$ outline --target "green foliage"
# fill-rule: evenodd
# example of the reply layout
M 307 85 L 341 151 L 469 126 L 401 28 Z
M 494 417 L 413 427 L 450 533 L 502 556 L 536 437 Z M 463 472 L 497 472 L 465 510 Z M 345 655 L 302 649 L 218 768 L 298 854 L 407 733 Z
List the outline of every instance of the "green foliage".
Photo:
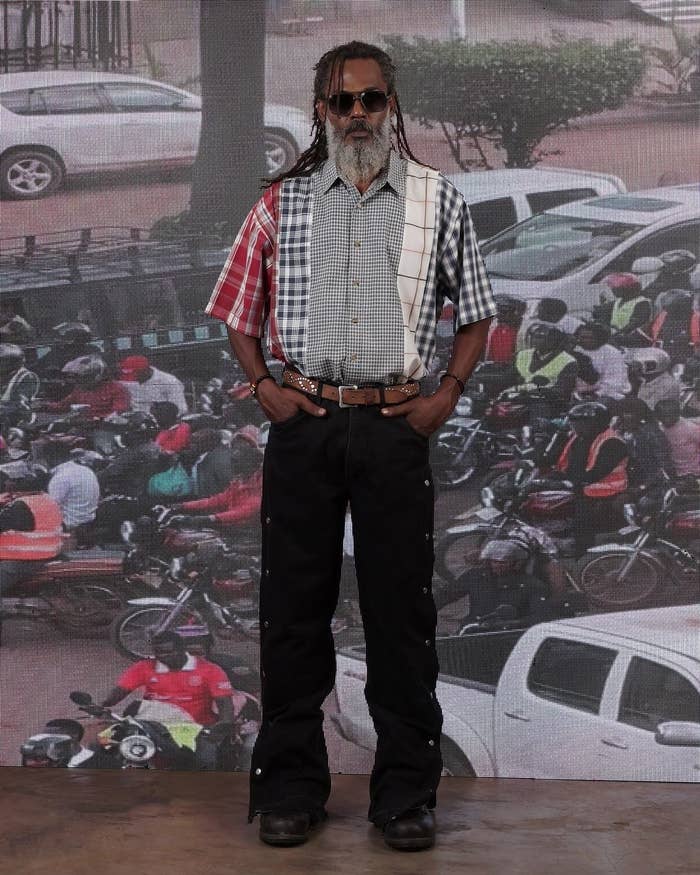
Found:
M 650 44 L 646 44 L 641 47 L 649 57 L 653 59 L 655 67 L 664 71 L 672 80 L 672 84 L 656 79 L 656 84 L 677 95 L 682 95 L 689 90 L 689 80 L 694 68 L 694 59 L 700 47 L 700 31 L 693 34 L 672 25 L 671 30 L 674 37 L 675 47 L 670 49 Z
M 571 119 L 621 107 L 642 79 L 646 64 L 643 52 L 631 39 L 620 39 L 609 45 L 600 45 L 589 39 L 571 40 L 555 30 L 550 44 L 522 40 L 469 43 L 460 40 L 442 41 L 417 37 L 412 44 L 400 36 L 384 36 L 383 40 L 398 69 L 398 89 L 402 110 L 428 128 L 440 125 L 458 164 L 464 169 L 490 166 L 483 150 L 483 142 L 488 141 L 507 155 L 503 164 L 507 167 L 529 167 L 537 163 L 545 153 L 534 151 L 542 139 L 557 128 L 567 128 Z M 467 140 L 479 156 L 475 159 L 463 158 L 460 148 Z

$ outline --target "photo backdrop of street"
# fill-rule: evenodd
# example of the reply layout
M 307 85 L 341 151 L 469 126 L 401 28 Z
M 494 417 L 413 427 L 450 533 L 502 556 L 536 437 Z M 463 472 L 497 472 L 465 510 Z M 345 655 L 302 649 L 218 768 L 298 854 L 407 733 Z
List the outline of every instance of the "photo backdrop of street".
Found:
M 393 57 L 408 142 L 417 159 L 440 170 L 464 196 L 498 306 L 486 348 L 451 418 L 430 439 L 435 501 L 434 551 L 444 775 L 700 782 L 700 176 L 697 153 L 700 112 L 700 4 L 609 0 L 401 0 L 123 0 L 0 1 L 0 766 L 247 769 L 261 719 L 258 602 L 262 460 L 270 427 L 230 349 L 225 325 L 203 313 L 239 228 L 262 191 L 261 181 L 288 171 L 312 142 L 314 63 L 332 46 L 355 39 L 380 45 Z M 338 605 L 332 624 L 337 654 L 336 688 L 324 705 L 331 771 L 370 773 L 376 738 L 365 700 L 364 642 L 355 581 L 351 511 L 348 507 Z M 171 693 L 165 663 L 154 663 L 153 634 L 175 630 L 189 653 L 187 706 Z M 438 348 L 420 389 L 432 393 L 450 358 L 455 316 L 449 299 L 436 318 Z M 234 706 L 233 731 L 210 729 L 221 717 L 221 689 Z M 132 691 L 106 710 L 97 706 L 118 686 Z M 157 682 L 170 692 L 141 701 Z M 276 379 L 283 366 L 264 348 Z M 26 532 L 27 507 L 38 525 Z

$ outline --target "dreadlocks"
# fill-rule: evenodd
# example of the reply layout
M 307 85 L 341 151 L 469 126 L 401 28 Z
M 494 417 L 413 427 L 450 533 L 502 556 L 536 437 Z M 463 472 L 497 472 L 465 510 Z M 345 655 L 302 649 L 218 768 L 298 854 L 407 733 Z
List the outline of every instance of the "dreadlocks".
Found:
M 378 63 L 389 92 L 394 94 L 396 114 L 395 131 L 399 156 L 406 157 L 420 164 L 408 145 L 401 111 L 397 95 L 395 94 L 396 68 L 389 55 L 377 46 L 359 41 L 353 41 L 335 47 L 324 54 L 314 67 L 315 72 L 314 87 L 312 132 L 316 132 L 309 148 L 302 153 L 292 168 L 274 178 L 262 177 L 265 189 L 274 183 L 290 177 L 311 175 L 328 157 L 328 151 L 325 127 L 318 114 L 315 102 L 326 97 L 326 93 L 333 93 L 332 83 L 336 81 L 336 90 L 342 90 L 342 82 L 344 61 L 348 59 L 373 59 Z

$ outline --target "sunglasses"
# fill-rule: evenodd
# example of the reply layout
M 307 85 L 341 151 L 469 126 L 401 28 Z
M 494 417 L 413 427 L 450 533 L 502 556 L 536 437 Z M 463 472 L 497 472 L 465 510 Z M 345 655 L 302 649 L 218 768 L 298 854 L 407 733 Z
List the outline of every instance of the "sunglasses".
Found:
M 374 113 L 383 111 L 387 106 L 389 94 L 377 89 L 369 89 L 359 93 L 352 93 L 344 91 L 331 95 L 327 99 L 327 103 L 328 107 L 333 114 L 341 116 L 348 116 L 351 112 L 356 99 L 359 99 L 364 109 L 369 113 Z

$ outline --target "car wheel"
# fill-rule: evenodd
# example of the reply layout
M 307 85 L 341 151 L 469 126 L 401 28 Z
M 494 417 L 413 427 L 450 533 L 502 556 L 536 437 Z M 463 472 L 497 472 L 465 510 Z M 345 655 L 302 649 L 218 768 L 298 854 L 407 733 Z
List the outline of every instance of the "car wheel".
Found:
M 298 156 L 297 145 L 287 133 L 278 130 L 266 129 L 264 136 L 265 153 L 268 176 L 274 176 L 289 171 L 296 161 Z
M 59 162 L 46 152 L 32 149 L 23 149 L 12 152 L 4 157 L 0 163 L 0 190 L 5 197 L 22 200 L 35 199 L 42 197 L 57 189 L 63 182 L 64 172 Z

